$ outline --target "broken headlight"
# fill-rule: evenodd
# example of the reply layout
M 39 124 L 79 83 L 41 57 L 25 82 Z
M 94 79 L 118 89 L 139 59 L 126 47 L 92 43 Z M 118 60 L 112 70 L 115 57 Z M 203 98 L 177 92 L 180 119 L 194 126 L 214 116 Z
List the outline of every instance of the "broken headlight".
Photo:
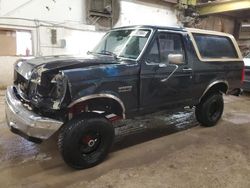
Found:
M 31 78 L 31 82 L 36 84 L 41 85 L 41 77 L 42 73 L 45 69 L 41 66 L 37 68 L 33 71 Z
M 56 75 L 52 78 L 51 82 L 53 85 L 50 96 L 55 100 L 57 100 L 62 101 L 66 93 L 67 85 L 67 81 L 65 77 L 64 78 L 63 74 L 60 73 Z

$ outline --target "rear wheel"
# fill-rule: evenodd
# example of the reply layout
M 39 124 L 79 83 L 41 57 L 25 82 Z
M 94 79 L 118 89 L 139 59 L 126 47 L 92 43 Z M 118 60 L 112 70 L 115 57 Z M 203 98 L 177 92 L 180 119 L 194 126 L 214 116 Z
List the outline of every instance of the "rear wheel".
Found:
M 112 126 L 107 119 L 101 117 L 97 117 L 85 118 L 77 117 L 65 124 L 59 135 L 58 143 L 59 149 L 65 162 L 70 166 L 76 169 L 82 169 L 91 167 L 96 165 L 103 161 L 107 155 L 113 142 L 114 136 L 114 130 Z
M 216 125 L 216 124 L 222 116 L 224 108 L 224 103 L 223 99 L 222 94 L 221 94 L 217 92 L 216 93 L 212 93 L 205 97 L 201 100 L 200 104 L 197 105 L 195 110 L 195 114 L 198 122 L 200 122 L 202 126 L 210 127 Z

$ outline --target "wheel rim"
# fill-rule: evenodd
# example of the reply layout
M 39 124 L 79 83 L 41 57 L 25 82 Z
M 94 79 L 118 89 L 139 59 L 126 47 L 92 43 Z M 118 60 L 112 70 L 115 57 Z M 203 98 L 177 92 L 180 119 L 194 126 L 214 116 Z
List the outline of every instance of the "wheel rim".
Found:
M 79 142 L 80 150 L 81 154 L 84 156 L 90 154 L 94 152 L 99 148 L 101 141 L 101 137 L 99 132 L 87 132 L 89 133 L 84 133 L 81 138 Z
M 219 102 L 217 101 L 213 101 L 210 106 L 209 109 L 209 117 L 214 121 L 216 121 L 219 117 L 221 113 L 221 106 Z

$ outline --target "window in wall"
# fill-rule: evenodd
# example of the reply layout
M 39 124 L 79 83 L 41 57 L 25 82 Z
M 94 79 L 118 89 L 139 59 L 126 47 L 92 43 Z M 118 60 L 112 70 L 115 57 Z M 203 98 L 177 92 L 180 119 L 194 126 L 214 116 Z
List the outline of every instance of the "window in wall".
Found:
M 33 54 L 32 47 L 32 36 L 30 31 L 22 31 L 8 30 L 0 29 L 0 56 L 29 56 Z
M 204 34 L 200 34 L 194 33 L 196 34 L 193 34 L 195 40 L 199 51 L 201 56 L 204 58 L 238 58 L 238 56 L 233 44 L 230 38 L 223 36 L 208 35 Z
M 94 12 L 107 14 L 111 14 L 112 2 L 112 0 L 91 0 L 90 3 L 90 11 Z
M 27 56 L 29 56 L 33 54 L 32 47 L 32 36 L 30 31 L 16 31 L 16 55 Z
M 7 30 L 0 30 L 0 55 L 3 56 L 3 55 L 7 56 L 16 55 L 16 33 L 15 31 Z

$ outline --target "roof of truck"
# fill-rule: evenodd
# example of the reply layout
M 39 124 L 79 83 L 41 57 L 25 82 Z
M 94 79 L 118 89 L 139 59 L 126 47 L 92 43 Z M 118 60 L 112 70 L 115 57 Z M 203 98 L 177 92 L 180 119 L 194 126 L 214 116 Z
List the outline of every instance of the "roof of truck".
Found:
M 134 29 L 138 29 L 143 28 L 143 29 L 162 30 L 168 30 L 184 32 L 188 33 L 194 46 L 196 52 L 198 57 L 201 61 L 224 61 L 226 60 L 222 58 L 214 59 L 203 58 L 200 54 L 198 47 L 194 38 L 194 34 L 196 34 L 213 35 L 225 37 L 230 38 L 230 39 L 233 44 L 238 55 L 238 58 L 231 58 L 230 61 L 235 61 L 242 60 L 242 56 L 239 48 L 236 41 L 232 35 L 230 34 L 216 31 L 206 30 L 194 28 L 177 27 L 165 26 L 147 25 L 133 25 L 135 26 L 130 26 L 114 28 L 113 30 L 126 29 L 130 29 L 128 28 Z
M 184 27 L 170 26 L 165 26 L 149 25 L 134 25 L 130 26 L 127 26 L 114 28 L 114 30 L 117 29 L 133 28 L 143 28 L 158 29 L 165 29 L 179 31 L 185 31 L 185 28 Z
M 133 26 L 128 26 L 113 28 L 113 30 L 119 29 L 132 28 L 141 28 L 158 29 L 166 30 L 181 31 L 195 33 L 201 33 L 214 35 L 227 36 L 233 36 L 231 35 L 230 34 L 216 31 L 200 29 L 194 28 L 190 28 L 178 26 L 165 26 L 149 25 L 131 25 Z

